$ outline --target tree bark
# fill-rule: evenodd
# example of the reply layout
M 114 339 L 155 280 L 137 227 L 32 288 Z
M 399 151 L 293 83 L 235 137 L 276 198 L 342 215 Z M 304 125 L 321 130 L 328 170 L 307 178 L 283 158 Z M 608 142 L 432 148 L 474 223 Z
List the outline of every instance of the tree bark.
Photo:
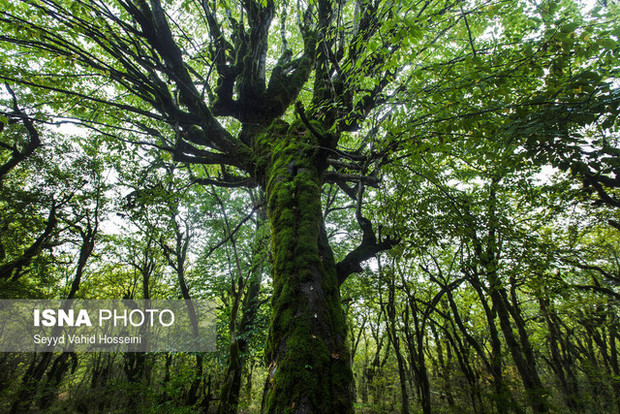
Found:
M 31 156 L 37 148 L 41 146 L 41 142 L 38 130 L 35 128 L 31 118 L 24 113 L 19 107 L 17 103 L 17 99 L 16 95 L 8 83 L 4 83 L 6 88 L 13 100 L 13 113 L 11 115 L 21 120 L 25 127 L 27 132 L 28 138 L 22 149 L 18 149 L 16 145 L 11 148 L 11 156 L 5 163 L 0 165 L 0 188 L 2 188 L 4 178 L 9 172 L 19 164 Z M 0 133 L 4 129 L 4 124 L 0 122 Z
M 389 324 L 387 331 L 395 353 L 397 360 L 399 377 L 401 394 L 401 414 L 409 414 L 409 399 L 407 387 L 407 376 L 405 360 L 400 349 L 400 341 L 397 330 L 395 296 L 395 276 L 393 270 L 390 274 L 388 282 L 388 302 L 385 310 L 387 315 Z M 411 360 L 412 370 L 416 371 L 416 364 L 418 361 L 412 357 Z M 383 277 L 381 263 L 379 259 L 379 271 L 380 277 Z M 408 334 L 408 316 L 404 321 L 406 331 Z M 409 335 L 407 339 L 410 340 Z
M 558 379 L 563 398 L 568 408 L 574 411 L 583 412 L 583 405 L 581 401 L 579 388 L 574 374 L 572 357 L 562 353 L 560 347 L 562 343 L 561 332 L 556 320 L 557 317 L 551 309 L 551 305 L 549 299 L 539 298 L 540 311 L 546 322 L 549 333 L 548 335 L 551 358 L 548 362 Z
M 263 256 L 261 252 L 264 240 L 261 228 L 266 218 L 263 208 L 259 212 L 258 223 L 256 231 L 256 238 L 254 242 L 251 274 L 242 306 L 242 317 L 238 328 L 231 333 L 231 340 L 226 378 L 225 382 L 221 389 L 219 410 L 219 414 L 232 414 L 237 412 L 244 366 L 246 362 L 246 355 L 249 349 L 249 341 L 250 331 L 254 325 L 259 305 L 258 298 L 262 281 L 263 265 Z
M 488 215 L 488 237 L 484 252 L 481 244 L 477 242 L 476 250 L 481 264 L 485 271 L 489 284 L 488 293 L 499 320 L 501 330 L 503 334 L 508 348 L 522 380 L 531 407 L 534 413 L 547 413 L 549 409 L 547 399 L 547 393 L 543 386 L 537 371 L 530 342 L 522 319 L 518 310 L 511 307 L 505 287 L 500 279 L 499 268 L 500 247 L 498 239 L 499 225 L 497 213 L 497 198 L 496 193 L 500 178 L 494 177 L 491 182 L 489 188 Z M 511 315 L 519 333 L 518 340 L 513 330 L 511 320 Z M 519 306 L 516 302 L 513 306 Z
M 266 352 L 268 374 L 263 401 L 263 413 L 352 413 L 352 373 L 349 364 L 348 348 L 345 343 L 346 322 L 341 303 L 336 266 L 324 227 L 321 203 L 321 175 L 325 168 L 325 155 L 321 153 L 315 136 L 302 126 L 294 124 L 288 131 L 285 139 L 273 139 L 274 129 L 262 139 L 276 144 L 271 148 L 271 160 L 265 171 L 265 185 L 268 203 L 267 209 L 271 225 L 271 244 L 274 274 L 272 302 L 273 311 Z
M 56 358 L 46 378 L 43 377 L 53 357 L 53 353 L 45 352 L 38 364 L 27 371 L 22 379 L 21 387 L 17 397 L 12 406 L 11 413 L 17 413 L 29 408 L 35 398 L 37 386 L 42 387 L 42 394 L 39 402 L 40 408 L 45 409 L 50 405 L 56 395 L 56 391 L 69 365 L 68 358 L 72 356 L 76 364 L 77 356 L 72 352 L 64 352 Z M 86 231 L 80 230 L 82 241 L 76 272 L 67 297 L 68 302 L 73 300 L 79 288 L 86 264 L 93 251 L 98 231 L 98 207 L 95 213 L 94 224 L 88 219 Z M 53 328 L 51 336 L 57 336 L 62 328 L 58 326 Z M 71 305 L 66 301 L 63 306 L 65 310 Z
M 475 272 L 469 279 L 469 282 L 476 291 L 484 311 L 490 336 L 491 352 L 488 368 L 493 376 L 494 395 L 495 405 L 498 413 L 507 413 L 511 405 L 511 394 L 503 378 L 502 366 L 503 361 L 501 341 L 499 335 L 496 325 L 497 314 L 489 305 L 486 298 L 480 281 L 478 276 Z M 450 295 L 451 305 L 455 315 L 458 315 L 456 305 Z M 462 322 L 459 326 L 463 332 L 467 332 Z M 484 358 L 484 351 L 478 350 L 479 355 Z M 474 341 L 472 337 L 470 344 Z
M 494 305 L 497 310 L 501 328 L 508 347 L 524 385 L 531 407 L 535 413 L 545 413 L 549 411 L 546 399 L 546 394 L 535 367 L 529 364 L 514 334 L 510 320 L 510 313 L 508 309 L 508 305 L 505 300 L 505 289 L 492 285 L 491 290 L 491 297 Z

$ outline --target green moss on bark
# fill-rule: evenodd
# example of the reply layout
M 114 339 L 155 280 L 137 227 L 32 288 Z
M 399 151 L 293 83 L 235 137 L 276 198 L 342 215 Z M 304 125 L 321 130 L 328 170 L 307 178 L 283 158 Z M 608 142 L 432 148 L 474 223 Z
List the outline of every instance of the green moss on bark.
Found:
M 317 138 L 300 123 L 294 123 L 285 130 L 285 125 L 279 121 L 263 136 L 256 139 L 262 154 L 269 158 L 263 174 L 268 204 L 268 213 L 272 228 L 271 245 L 274 274 L 273 313 L 266 353 L 269 375 L 263 412 L 352 412 L 351 390 L 352 375 L 348 362 L 348 351 L 345 345 L 346 323 L 341 305 L 335 264 L 323 228 L 321 201 L 321 177 L 325 163 Z M 321 131 L 317 123 L 314 128 Z

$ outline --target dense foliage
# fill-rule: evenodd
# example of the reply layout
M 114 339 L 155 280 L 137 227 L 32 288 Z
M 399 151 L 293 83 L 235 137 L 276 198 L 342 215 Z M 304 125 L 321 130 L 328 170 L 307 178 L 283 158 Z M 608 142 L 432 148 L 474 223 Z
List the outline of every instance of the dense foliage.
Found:
M 3 299 L 211 298 L 218 302 L 218 351 L 211 353 L 4 353 L 0 355 L 0 412 L 268 412 L 272 413 L 425 412 L 620 412 L 620 123 L 620 7 L 614 2 L 493 0 L 396 2 L 377 0 L 232 1 L 170 0 L 0 0 L 0 241 L 0 287 Z

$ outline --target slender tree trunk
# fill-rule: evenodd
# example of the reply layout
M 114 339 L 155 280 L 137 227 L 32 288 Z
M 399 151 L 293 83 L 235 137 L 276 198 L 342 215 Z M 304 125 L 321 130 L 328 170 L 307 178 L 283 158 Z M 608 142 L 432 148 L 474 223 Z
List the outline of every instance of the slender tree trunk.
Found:
M 424 342 L 425 336 L 424 321 L 419 318 L 421 311 L 414 293 L 408 288 L 405 278 L 401 274 L 401 279 L 408 301 L 404 316 L 404 330 L 407 341 L 406 341 L 410 357 L 410 363 L 414 378 L 418 397 L 424 414 L 429 414 L 431 411 L 431 406 L 430 387 L 424 352 Z M 410 312 L 414 322 L 409 322 L 409 318 Z
M 549 343 L 551 358 L 550 364 L 553 371 L 556 375 L 561 389 L 563 398 L 568 408 L 577 412 L 582 412 L 584 408 L 580 396 L 578 385 L 572 367 L 572 357 L 565 353 L 563 354 L 560 347 L 562 341 L 560 328 L 553 314 L 549 300 L 540 298 L 539 302 L 541 313 L 545 319 L 549 333 Z
M 418 317 L 419 308 L 414 297 L 408 291 L 409 299 L 409 308 L 411 311 L 413 319 L 413 323 L 409 323 L 409 310 L 406 310 L 405 317 L 405 330 L 413 374 L 414 376 L 418 398 L 422 407 L 422 413 L 427 414 L 431 413 L 431 404 L 430 387 L 425 357 L 423 352 L 424 346 L 424 332 L 421 332 L 422 323 Z M 410 326 L 414 327 L 414 332 L 411 332 Z
M 264 240 L 261 229 L 267 217 L 260 209 L 252 256 L 252 268 L 249 282 L 243 302 L 241 320 L 238 329 L 232 328 L 226 379 L 220 393 L 220 404 L 218 410 L 220 414 L 228 414 L 237 413 L 243 372 L 247 353 L 249 349 L 249 338 L 251 329 L 254 325 L 259 306 L 258 299 L 262 280 L 263 266 L 263 248 Z M 230 317 L 236 319 L 236 314 Z
M 477 274 L 473 274 L 469 281 L 476 291 L 484 310 L 490 335 L 491 349 L 491 353 L 489 365 L 489 369 L 493 378 L 493 384 L 495 391 L 495 405 L 498 413 L 507 413 L 510 406 L 510 392 L 503 379 L 502 364 L 502 348 L 498 330 L 496 326 L 496 312 L 489 306 Z M 455 313 L 457 314 L 456 305 L 450 295 L 451 305 Z M 484 356 L 483 352 L 479 351 L 480 356 Z M 463 330 L 466 328 L 461 324 Z
M 498 314 L 501 328 L 508 347 L 524 385 L 531 407 L 535 413 L 545 413 L 549 410 L 546 399 L 546 393 L 543 387 L 535 367 L 530 365 L 523 353 L 515 336 L 512 328 L 508 306 L 505 300 L 505 289 L 491 286 L 491 297 Z
M 239 392 L 241 387 L 242 371 L 242 361 L 239 341 L 232 339 L 229 349 L 228 362 L 227 371 L 224 384 L 220 392 L 220 402 L 218 410 L 219 414 L 232 414 L 237 412 L 239 400 Z
M 501 329 L 507 345 L 521 378 L 528 397 L 529 403 L 535 413 L 545 413 L 549 411 L 546 396 L 547 394 L 537 373 L 530 342 L 518 310 L 512 309 L 498 271 L 498 264 L 501 250 L 498 239 L 499 222 L 496 211 L 497 205 L 496 188 L 501 178 L 496 177 L 490 182 L 488 210 L 488 236 L 484 250 L 480 241 L 476 241 L 476 250 L 481 265 L 485 271 L 489 284 L 489 295 L 499 320 Z M 517 326 L 519 336 L 518 340 L 513 331 L 511 320 L 511 316 Z
M 336 266 L 324 227 L 321 203 L 321 175 L 325 168 L 325 154 L 321 155 L 315 137 L 305 129 L 292 126 L 284 139 L 273 140 L 277 146 L 271 148 L 270 161 L 266 167 L 264 184 L 268 202 L 268 215 L 272 226 L 271 241 L 274 273 L 272 303 L 273 311 L 266 352 L 268 374 L 263 401 L 263 413 L 285 412 L 298 413 L 353 413 L 352 375 L 348 348 L 345 343 L 346 321 L 341 302 Z M 272 138 L 267 134 L 262 139 L 268 141 Z
M 380 358 L 382 349 L 383 349 L 385 337 L 382 333 L 381 329 L 384 311 L 378 312 L 378 317 L 375 323 L 371 325 L 371 334 L 376 345 L 374 354 L 370 363 L 364 371 L 364 376 L 366 387 L 366 399 L 362 401 L 366 403 L 370 400 L 376 404 L 381 400 L 381 390 L 375 381 L 375 377 L 383 365 Z M 381 288 L 379 288 L 379 299 L 380 307 L 383 308 L 383 302 Z M 390 342 L 388 339 L 386 354 L 389 353 Z
M 162 384 L 161 384 L 163 391 L 162 395 L 159 398 L 159 402 L 164 403 L 170 400 L 170 396 L 167 390 L 171 375 L 171 368 L 173 356 L 170 352 L 166 352 L 164 356 L 165 360 L 164 367 L 164 376 L 162 380 Z
M 390 272 L 388 290 L 388 300 L 386 312 L 389 324 L 388 328 L 388 332 L 397 360 L 401 394 L 401 414 L 408 414 L 409 410 L 409 400 L 407 386 L 407 377 L 405 360 L 400 349 L 400 339 L 396 327 L 395 285 L 395 276 L 393 272 Z M 408 310 L 406 308 L 405 329 L 407 329 L 408 323 Z M 418 362 L 412 358 L 411 362 L 413 371 L 417 370 L 414 363 Z M 380 277 L 382 277 L 381 272 L 382 273 L 379 260 L 379 267 Z
M 22 381 L 19 392 L 11 407 L 10 413 L 15 414 L 28 411 L 33 399 L 36 395 L 37 386 L 45 372 L 52 359 L 53 354 L 48 352 L 42 354 L 41 359 L 32 363 L 22 378 Z
M 226 382 L 222 388 L 219 411 L 221 414 L 237 412 L 243 372 L 247 352 L 249 351 L 248 337 L 252 328 L 254 325 L 258 308 L 258 296 L 262 279 L 262 267 L 253 272 L 243 305 L 243 315 L 238 330 L 235 334 L 230 346 L 229 363 L 227 371 Z
M 452 374 L 453 368 L 451 346 L 449 341 L 446 341 L 445 346 L 446 349 L 444 357 L 444 346 L 442 345 L 443 339 L 439 336 L 434 323 L 430 323 L 430 328 L 433 335 L 437 351 L 437 365 L 438 375 L 441 381 L 445 394 L 445 398 L 448 405 L 453 412 L 456 408 L 452 387 Z M 473 408 L 475 411 L 475 398 Z
M 46 226 L 43 232 L 24 252 L 21 256 L 11 261 L 0 266 L 0 279 L 6 279 L 15 280 L 21 276 L 22 269 L 28 266 L 35 257 L 37 256 L 50 240 L 55 230 L 58 223 L 57 212 L 57 206 L 55 202 L 53 202 L 48 215 Z
M 49 406 L 56 396 L 57 389 L 69 365 L 68 360 L 70 353 L 64 353 L 58 356 L 54 362 L 50 371 L 44 380 L 44 375 L 46 370 L 52 360 L 53 354 L 50 352 L 46 352 L 36 367 L 26 372 L 23 378 L 20 390 L 18 397 L 12 406 L 11 412 L 16 413 L 28 408 L 34 400 L 36 396 L 36 391 L 42 384 L 42 394 L 39 400 L 40 408 L 45 409 Z M 76 272 L 66 300 L 73 300 L 79 288 L 86 265 L 89 258 L 93 251 L 98 230 L 98 219 L 96 214 L 93 226 L 89 218 L 87 227 L 85 231 L 81 231 L 82 241 Z M 52 336 L 57 336 L 63 328 L 59 326 L 55 326 L 52 330 Z M 68 309 L 69 303 L 65 302 L 64 309 Z M 74 354 L 73 358 L 77 358 Z
M 163 237 L 160 241 L 160 245 L 170 267 L 176 271 L 178 281 L 182 296 L 185 301 L 186 306 L 191 323 L 194 337 L 198 337 L 199 333 L 197 316 L 187 283 L 185 277 L 185 269 L 188 250 L 190 241 L 192 234 L 190 229 L 186 223 L 184 230 L 181 228 L 176 219 L 176 213 L 172 213 L 170 217 L 175 233 L 175 246 L 173 250 L 164 242 Z M 196 363 L 194 375 L 186 395 L 186 404 L 190 406 L 195 404 L 198 400 L 200 396 L 200 389 L 203 373 L 203 355 L 196 353 L 195 358 Z
M 92 372 L 90 384 L 90 389 L 95 395 L 99 394 L 100 396 L 97 402 L 97 408 L 94 412 L 105 412 L 104 408 L 110 402 L 106 396 L 109 392 L 108 383 L 112 375 L 114 363 L 114 359 L 115 354 L 104 352 L 99 352 L 96 357 L 92 367 Z M 88 412 L 89 408 L 85 407 L 80 411 L 84 412 Z
M 517 329 L 519 339 L 520 347 L 528 367 L 535 382 L 534 384 L 539 390 L 536 398 L 540 400 L 547 407 L 546 398 L 542 396 L 547 393 L 546 392 L 538 375 L 536 360 L 530 339 L 530 337 L 526 329 L 525 324 L 517 297 L 515 285 L 516 284 L 512 277 L 510 280 L 510 287 L 511 301 L 508 299 L 506 290 L 500 290 L 500 292 Z
M 618 364 L 618 353 L 616 344 L 616 340 L 618 336 L 617 331 L 617 323 L 614 319 L 610 324 L 609 331 L 610 362 L 612 370 L 613 375 L 611 380 L 615 405 L 616 412 L 620 413 L 620 368 Z
M 76 353 L 72 352 L 64 352 L 55 359 L 48 373 L 43 381 L 44 387 L 41 398 L 39 400 L 38 405 L 41 410 L 47 409 L 54 401 L 57 397 L 58 388 L 70 364 L 69 358 L 72 358 L 73 362 L 72 372 L 74 371 L 77 365 L 77 361 L 78 357 Z

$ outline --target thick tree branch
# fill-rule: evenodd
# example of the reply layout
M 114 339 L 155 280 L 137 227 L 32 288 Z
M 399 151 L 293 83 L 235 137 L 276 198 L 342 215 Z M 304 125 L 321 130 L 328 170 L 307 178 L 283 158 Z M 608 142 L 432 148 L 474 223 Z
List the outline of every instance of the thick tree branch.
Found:
M 268 112 L 266 116 L 271 119 L 281 116 L 298 96 L 303 86 L 308 79 L 313 68 L 315 43 L 314 34 L 310 34 L 304 37 L 304 54 L 299 58 L 290 62 L 291 52 L 287 50 L 283 52 L 272 72 L 267 90 L 267 104 Z
M 21 256 L 4 265 L 0 266 L 0 279 L 9 279 L 16 280 L 20 275 L 21 269 L 29 264 L 36 255 L 43 249 L 44 249 L 51 238 L 58 221 L 56 214 L 57 210 L 57 206 L 55 202 L 51 206 L 48 216 L 46 226 L 43 232 L 26 250 Z
M 176 142 L 175 147 L 172 151 L 173 159 L 179 162 L 186 162 L 194 164 L 204 164 L 208 165 L 215 164 L 222 164 L 238 166 L 239 168 L 243 168 L 242 160 L 237 158 L 233 155 L 226 153 L 219 153 L 201 149 L 194 146 L 180 138 Z
M 31 119 L 19 108 L 16 95 L 9 85 L 5 82 L 5 87 L 11 96 L 13 101 L 13 112 L 7 115 L 20 119 L 26 128 L 28 135 L 28 141 L 21 151 L 16 146 L 11 149 L 12 153 L 9 159 L 4 164 L 0 165 L 0 188 L 2 185 L 3 179 L 9 171 L 10 171 L 27 158 L 41 145 L 40 136 Z
M 373 229 L 372 224 L 368 219 L 361 214 L 361 208 L 364 188 L 361 182 L 358 189 L 356 214 L 356 218 L 362 231 L 362 242 L 341 261 L 336 265 L 339 284 L 343 283 L 349 275 L 363 271 L 361 263 L 373 257 L 380 252 L 388 250 L 400 242 L 400 238 L 392 238 L 388 236 L 382 240 L 380 234 L 378 239 Z
M 125 3 L 124 7 L 135 18 L 142 28 L 144 35 L 150 44 L 163 59 L 168 74 L 177 86 L 181 103 L 187 107 L 192 114 L 196 117 L 196 121 L 202 131 L 200 139 L 196 138 L 197 143 L 205 145 L 217 150 L 228 152 L 234 152 L 236 148 L 236 141 L 229 132 L 219 124 L 205 104 L 195 86 L 183 59 L 182 52 L 174 40 L 164 12 L 159 0 L 151 0 L 150 8 L 144 0 L 136 1 L 136 7 L 132 7 Z M 192 125 L 182 125 L 184 129 Z
M 207 0 L 203 0 L 201 3 L 213 42 L 211 53 L 213 61 L 218 74 L 218 78 L 212 103 L 214 115 L 240 117 L 240 111 L 238 102 L 233 99 L 234 86 L 236 78 L 239 74 L 240 67 L 234 63 L 234 59 L 237 53 L 242 47 L 242 43 L 245 37 L 243 26 L 232 19 L 235 42 L 235 47 L 226 39 L 220 28 L 220 22 L 218 22 L 216 15 L 209 5 Z M 205 81 L 205 85 L 208 85 L 208 77 Z
M 601 183 L 600 177 L 598 177 L 590 173 L 586 173 L 582 178 L 586 187 L 591 185 L 595 190 L 599 197 L 602 202 L 612 207 L 620 208 L 620 201 L 611 196 Z

